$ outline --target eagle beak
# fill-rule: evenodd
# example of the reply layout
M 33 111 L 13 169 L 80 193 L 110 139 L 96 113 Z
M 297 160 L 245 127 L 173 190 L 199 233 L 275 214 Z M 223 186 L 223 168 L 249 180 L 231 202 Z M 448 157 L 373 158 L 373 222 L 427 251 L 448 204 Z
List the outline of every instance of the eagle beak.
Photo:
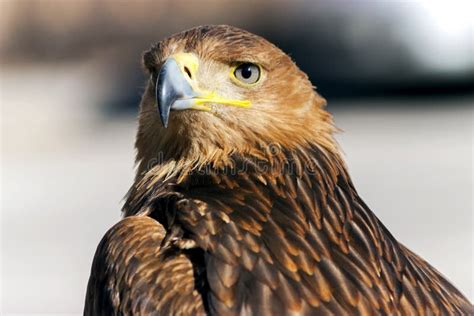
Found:
M 161 120 L 164 127 L 167 127 L 168 123 L 169 115 L 171 108 L 177 109 L 178 104 L 174 103 L 187 103 L 178 101 L 182 101 L 189 100 L 198 95 L 193 90 L 190 84 L 183 75 L 177 62 L 174 58 L 170 58 L 165 61 L 162 67 L 159 74 L 156 87 L 156 96 Z
M 162 123 L 165 128 L 167 127 L 170 113 L 171 110 L 182 110 L 191 109 L 205 111 L 210 111 L 213 109 L 207 104 L 216 104 L 229 105 L 241 107 L 251 107 L 251 102 L 247 100 L 236 100 L 219 97 L 215 92 L 200 91 L 196 86 L 196 75 L 198 64 L 197 58 L 194 54 L 186 53 L 181 53 L 171 57 L 166 60 L 160 70 L 157 81 L 155 93 L 159 112 Z

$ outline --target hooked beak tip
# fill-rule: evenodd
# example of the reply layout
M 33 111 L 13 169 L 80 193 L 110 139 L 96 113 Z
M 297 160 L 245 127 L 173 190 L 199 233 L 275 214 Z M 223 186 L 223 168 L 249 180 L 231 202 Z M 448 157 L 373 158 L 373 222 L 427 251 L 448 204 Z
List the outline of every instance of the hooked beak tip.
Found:
M 166 63 L 165 63 L 159 73 L 156 84 L 155 97 L 157 102 L 159 114 L 163 127 L 167 127 L 168 123 L 169 113 L 173 100 L 170 99 L 168 83 L 167 76 L 167 72 Z

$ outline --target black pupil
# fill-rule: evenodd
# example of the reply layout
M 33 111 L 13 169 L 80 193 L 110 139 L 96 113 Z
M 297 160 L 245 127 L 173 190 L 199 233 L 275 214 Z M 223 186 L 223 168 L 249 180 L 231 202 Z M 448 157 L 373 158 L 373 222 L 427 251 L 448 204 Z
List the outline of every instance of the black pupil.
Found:
M 248 79 L 250 78 L 252 74 L 252 70 L 253 66 L 252 64 L 245 64 L 241 66 L 241 74 L 244 79 Z

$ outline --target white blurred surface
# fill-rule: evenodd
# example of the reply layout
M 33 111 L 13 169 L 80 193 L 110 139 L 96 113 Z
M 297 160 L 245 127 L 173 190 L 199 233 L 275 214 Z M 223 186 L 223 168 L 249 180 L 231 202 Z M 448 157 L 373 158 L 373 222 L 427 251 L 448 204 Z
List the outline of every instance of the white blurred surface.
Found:
M 96 74 L 91 67 L 29 69 L 27 73 L 12 69 L 3 69 L 1 74 L 2 136 L 2 195 L 1 252 L 3 260 L 1 277 L 3 313 L 64 313 L 81 314 L 87 280 L 95 248 L 105 231 L 119 219 L 122 198 L 133 180 L 133 141 L 136 127 L 133 119 L 108 121 L 98 116 L 94 107 L 100 97 L 100 88 Z M 472 300 L 473 296 L 472 277 L 472 172 L 473 124 L 472 107 L 474 99 L 444 100 L 419 102 L 395 101 L 368 101 L 349 107 L 328 107 L 334 112 L 337 124 L 345 133 L 338 135 L 355 184 L 365 201 L 399 240 L 430 262 Z

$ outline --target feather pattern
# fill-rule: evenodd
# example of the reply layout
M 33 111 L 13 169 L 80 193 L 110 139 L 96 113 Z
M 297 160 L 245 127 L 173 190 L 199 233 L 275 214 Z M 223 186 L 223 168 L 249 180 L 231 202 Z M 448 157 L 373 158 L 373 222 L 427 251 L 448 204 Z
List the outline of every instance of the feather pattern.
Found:
M 220 26 L 198 28 L 175 36 L 163 42 L 145 55 L 145 67 L 153 69 L 172 47 L 182 45 L 188 50 L 206 51 L 205 42 L 213 47 L 206 58 L 220 58 L 224 55 L 253 58 L 242 50 L 229 50 L 228 46 L 239 47 L 262 47 L 260 58 L 272 59 L 271 53 L 281 55 L 275 64 L 285 64 L 301 81 L 285 81 L 293 104 L 306 104 L 306 98 L 312 101 L 314 112 L 304 114 L 311 124 L 297 130 L 291 121 L 275 126 L 267 124 L 268 133 L 256 127 L 223 138 L 211 128 L 216 121 L 204 127 L 197 144 L 189 145 L 190 139 L 186 133 L 197 133 L 202 126 L 193 121 L 195 130 L 178 130 L 182 138 L 178 140 L 168 131 L 162 131 L 148 113 L 151 102 L 145 93 L 137 142 L 139 167 L 136 180 L 129 193 L 124 208 L 125 218 L 109 231 L 98 246 L 91 272 L 86 299 L 85 315 L 201 315 L 466 315 L 474 313 L 472 305 L 434 268 L 402 245 L 393 237 L 359 196 L 351 181 L 332 136 L 334 130 L 330 116 L 320 108 L 323 102 L 308 83 L 307 77 L 296 68 L 287 57 L 259 37 L 231 27 Z M 161 163 L 149 169 L 145 167 L 157 147 L 164 155 Z M 217 138 L 205 144 L 199 143 L 205 138 Z M 275 109 L 271 115 L 284 119 Z
M 194 299 L 195 311 L 204 312 L 204 306 L 209 305 L 209 313 L 222 315 L 259 314 L 299 314 L 316 315 L 330 313 L 341 315 L 408 315 L 415 314 L 424 315 L 465 314 L 473 310 L 471 304 L 433 268 L 397 242 L 360 199 L 350 181 L 339 158 L 332 157 L 332 168 L 328 167 L 328 153 L 321 154 L 322 148 L 312 146 L 306 154 L 316 158 L 324 156 L 325 163 L 319 165 L 318 175 L 329 179 L 322 181 L 317 177 L 289 173 L 283 168 L 283 181 L 278 184 L 284 188 L 289 181 L 295 185 L 296 196 L 291 188 L 283 196 L 270 185 L 272 175 L 267 173 L 258 174 L 267 181 L 249 184 L 248 178 L 257 176 L 249 174 L 228 176 L 228 174 L 198 175 L 206 186 L 194 187 L 187 182 L 170 184 L 164 182 L 157 184 L 169 191 L 156 190 L 156 195 L 136 195 L 147 202 L 136 201 L 132 195 L 126 205 L 140 205 L 140 209 L 127 209 L 128 214 L 140 213 L 143 207 L 149 211 L 141 217 L 129 217 L 123 221 L 140 221 L 160 227 L 155 218 L 163 223 L 160 238 L 176 224 L 184 231 L 183 238 L 191 238 L 203 252 L 204 261 L 194 261 L 175 245 L 170 247 L 179 254 L 172 258 L 187 267 L 177 267 L 157 284 L 149 283 L 153 274 L 150 269 L 155 269 L 164 274 L 171 263 L 146 264 L 147 275 L 135 275 L 144 278 L 134 292 L 142 290 L 141 298 L 153 307 L 159 307 L 162 314 L 177 309 L 175 299 L 190 304 L 182 291 L 170 292 L 162 289 L 161 295 L 151 296 L 159 290 L 154 288 L 172 282 L 181 289 L 184 281 L 193 284 L 191 265 L 206 271 L 205 281 L 210 291 L 197 296 L 192 292 L 193 286 L 189 285 L 189 298 Z M 121 251 L 131 251 L 132 240 L 125 239 L 126 243 L 121 242 Z M 322 227 L 314 221 L 316 205 L 321 213 Z M 156 260 L 162 260 L 159 238 L 155 244 Z M 256 189 L 264 198 L 264 202 L 251 198 Z M 174 220 L 171 224 L 161 216 L 172 213 Z M 292 153 L 287 155 L 288 162 L 299 157 Z M 129 282 L 130 264 L 123 278 Z M 151 243 L 141 239 L 145 248 Z M 189 279 L 184 280 L 183 273 L 188 273 Z M 135 303 L 138 308 L 146 308 L 139 303 Z M 232 183 L 233 190 L 229 190 L 228 183 Z M 120 269 L 119 261 L 113 268 Z M 317 186 L 322 190 L 310 190 Z M 168 199 L 174 203 L 163 203 Z M 165 211 L 161 205 L 168 205 Z

